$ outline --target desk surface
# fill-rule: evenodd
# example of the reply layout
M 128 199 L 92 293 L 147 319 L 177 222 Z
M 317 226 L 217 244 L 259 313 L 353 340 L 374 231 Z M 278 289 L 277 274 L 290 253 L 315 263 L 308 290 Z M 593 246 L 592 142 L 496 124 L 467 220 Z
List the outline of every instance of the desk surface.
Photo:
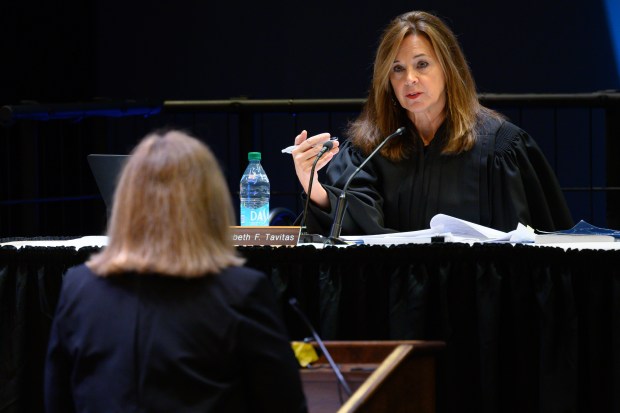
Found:
M 76 249 L 94 247 L 98 248 L 106 246 L 108 242 L 107 236 L 84 236 L 84 237 L 65 239 L 27 239 L 11 240 L 0 242 L 0 247 L 14 247 L 18 248 L 29 247 L 43 247 L 48 248 L 67 247 L 71 247 Z M 542 244 L 524 243 L 518 245 L 529 246 L 539 248 L 560 248 L 565 250 L 572 249 L 583 250 L 581 249 L 600 250 L 620 250 L 620 242 L 563 242 L 561 243 L 552 243 Z M 324 248 L 323 244 L 311 244 L 303 245 L 301 244 L 297 246 L 311 246 L 318 249 Z M 455 244 L 466 245 L 472 245 L 476 242 L 463 242 Z M 350 245 L 348 246 L 339 246 L 339 248 L 348 248 L 356 245 Z

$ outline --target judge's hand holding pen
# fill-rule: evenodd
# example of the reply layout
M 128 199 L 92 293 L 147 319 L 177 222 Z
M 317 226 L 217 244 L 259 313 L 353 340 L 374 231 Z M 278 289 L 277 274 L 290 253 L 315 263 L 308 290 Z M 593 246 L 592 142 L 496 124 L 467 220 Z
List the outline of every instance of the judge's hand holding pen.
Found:
M 296 147 L 291 151 L 297 176 L 305 192 L 308 193 L 308 188 L 312 167 L 324 143 L 331 139 L 333 143 L 332 149 L 324 153 L 315 166 L 315 175 L 313 179 L 311 194 L 311 200 L 316 204 L 323 208 L 329 208 L 329 199 L 327 194 L 321 185 L 317 178 L 318 171 L 328 163 L 339 150 L 339 143 L 337 138 L 331 138 L 329 133 L 323 133 L 309 137 L 305 129 L 295 139 L 295 143 Z

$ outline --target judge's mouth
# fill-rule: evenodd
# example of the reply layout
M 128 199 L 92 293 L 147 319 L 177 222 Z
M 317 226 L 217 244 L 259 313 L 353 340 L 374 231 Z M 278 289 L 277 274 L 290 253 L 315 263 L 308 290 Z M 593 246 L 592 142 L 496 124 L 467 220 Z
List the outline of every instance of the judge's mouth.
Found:
M 406 98 L 409 99 L 414 100 L 418 98 L 422 95 L 420 92 L 416 92 L 418 93 L 410 93 L 406 95 Z

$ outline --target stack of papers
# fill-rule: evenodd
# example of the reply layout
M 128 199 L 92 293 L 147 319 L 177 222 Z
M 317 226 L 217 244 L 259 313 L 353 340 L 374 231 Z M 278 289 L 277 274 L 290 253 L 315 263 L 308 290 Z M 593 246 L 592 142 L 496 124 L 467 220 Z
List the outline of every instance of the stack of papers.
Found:
M 437 214 L 430 220 L 430 229 L 415 231 L 373 235 L 353 236 L 341 236 L 343 240 L 356 244 L 385 245 L 415 243 L 446 242 L 464 242 L 468 243 L 485 242 L 534 243 L 536 235 L 532 229 L 521 224 L 514 230 L 507 233 L 443 214 Z

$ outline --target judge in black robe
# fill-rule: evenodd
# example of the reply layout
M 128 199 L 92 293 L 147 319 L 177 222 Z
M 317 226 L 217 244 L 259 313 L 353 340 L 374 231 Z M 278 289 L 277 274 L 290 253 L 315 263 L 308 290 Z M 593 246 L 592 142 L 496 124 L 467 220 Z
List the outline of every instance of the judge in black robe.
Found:
M 347 193 L 347 206 L 342 227 L 342 234 L 371 234 L 417 230 L 429 228 L 431 218 L 437 214 L 442 213 L 503 231 L 515 230 L 518 223 L 549 231 L 570 228 L 573 224 L 571 216 L 553 171 L 535 141 L 525 132 L 510 122 L 482 115 L 479 122 L 476 144 L 471 150 L 454 155 L 441 154 L 446 138 L 444 123 L 427 147 L 416 137 L 412 124 L 405 133 L 414 143 L 410 158 L 393 162 L 377 153 L 352 180 Z M 329 234 L 341 190 L 356 168 L 366 159 L 366 155 L 348 142 L 344 142 L 339 152 L 329 164 L 323 186 L 328 192 L 331 209 L 326 211 L 311 203 L 306 221 L 309 232 Z
M 359 235 L 427 229 L 434 215 L 442 213 L 503 231 L 512 231 L 519 223 L 548 231 L 571 228 L 573 222 L 556 177 L 538 146 L 528 134 L 479 102 L 473 78 L 456 37 L 442 20 L 426 12 L 412 11 L 396 17 L 385 30 L 376 53 L 372 80 L 367 101 L 360 116 L 349 125 L 342 148 L 337 142 L 321 159 L 316 156 L 330 136 L 326 133 L 308 137 L 306 130 L 296 137 L 293 158 L 297 175 L 306 193 L 310 192 L 312 201 L 305 224 L 309 233 L 329 234 L 337 208 L 339 195 L 353 173 L 387 136 L 401 127 L 405 127 L 405 134 L 390 139 L 350 182 L 342 230 L 330 235 L 351 234 Z M 325 180 L 312 179 L 312 189 L 309 178 L 328 163 Z

